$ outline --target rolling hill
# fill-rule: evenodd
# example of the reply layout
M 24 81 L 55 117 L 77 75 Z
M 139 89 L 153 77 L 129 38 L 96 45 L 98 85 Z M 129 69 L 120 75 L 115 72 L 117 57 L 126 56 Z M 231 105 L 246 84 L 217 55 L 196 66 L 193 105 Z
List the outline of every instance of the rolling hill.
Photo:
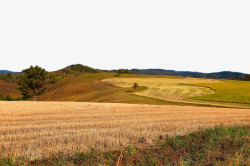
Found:
M 77 76 L 81 74 L 92 74 L 96 73 L 105 72 L 105 71 L 97 69 L 95 69 L 91 67 L 86 66 L 79 64 L 73 64 L 75 65 L 71 65 L 57 71 L 55 71 L 55 73 L 68 74 L 74 75 Z
M 225 101 L 220 103 L 221 97 L 217 96 L 217 100 L 213 100 L 213 96 L 203 99 L 202 96 L 211 94 L 212 96 L 215 90 L 208 88 L 221 82 L 223 87 L 229 87 L 235 84 L 232 81 L 226 82 L 222 80 L 217 81 L 212 79 L 191 78 L 171 76 L 165 76 L 130 74 L 125 74 L 118 76 L 114 73 L 96 73 L 94 74 L 84 74 L 74 77 L 62 80 L 54 84 L 49 85 L 45 93 L 37 97 L 37 100 L 42 101 L 66 101 L 89 102 L 116 103 L 150 104 L 157 105 L 182 105 L 203 106 L 232 107 L 249 108 L 249 102 L 248 91 L 242 93 L 241 89 L 245 91 L 249 86 L 248 82 L 243 82 L 242 87 L 227 98 L 221 101 Z M 135 90 L 132 86 L 134 82 L 138 82 L 139 88 Z M 222 89 L 220 94 L 227 93 L 226 89 Z M 235 96 L 242 94 L 241 98 L 235 98 Z M 200 100 L 191 99 L 197 96 Z M 201 86 L 204 84 L 209 84 L 209 86 Z
M 163 100 L 149 97 L 136 95 L 135 92 L 144 91 L 148 87 L 140 87 L 136 90 L 132 90 L 132 85 L 128 88 L 122 88 L 109 83 L 104 82 L 101 80 L 111 78 L 116 78 L 115 73 L 97 73 L 93 74 L 83 74 L 79 76 L 63 80 L 55 84 L 50 85 L 45 93 L 39 96 L 37 96 L 37 100 L 42 101 L 67 101 L 90 102 L 96 102 L 119 103 L 134 103 L 147 104 L 166 105 L 170 104 L 175 105 L 187 105 L 182 103 Z M 122 77 L 153 77 L 155 76 L 134 75 L 129 74 L 125 75 L 120 76 Z M 196 104 L 190 104 L 193 105 L 198 105 Z
M 46 92 L 39 96 L 37 96 L 37 100 L 42 101 L 68 101 L 91 102 L 125 103 L 144 104 L 169 105 L 194 105 L 211 106 L 211 100 L 213 106 L 229 106 L 217 102 L 224 102 L 237 103 L 233 105 L 231 103 L 229 107 L 234 107 L 238 103 L 245 104 L 249 104 L 249 83 L 245 81 L 236 82 L 222 80 L 218 81 L 210 78 L 222 79 L 229 78 L 227 79 L 243 78 L 244 74 L 235 72 L 224 72 L 205 74 L 205 73 L 177 71 L 170 70 L 154 69 L 141 70 L 137 69 L 132 69 L 131 72 L 136 74 L 121 74 L 120 76 L 113 72 L 96 69 L 79 64 L 75 65 L 72 65 L 57 71 L 49 73 L 48 84 Z M 4 96 L 9 95 L 14 98 L 21 97 L 21 93 L 17 88 L 17 84 L 11 79 L 12 83 L 5 81 L 0 81 L 0 93 Z M 139 84 L 139 88 L 135 90 L 131 87 L 135 81 Z M 200 78 L 189 78 L 191 77 L 202 77 Z M 248 75 L 244 78 L 249 79 Z M 115 78 L 116 82 L 112 82 Z M 128 79 L 126 80 L 120 80 L 118 79 Z

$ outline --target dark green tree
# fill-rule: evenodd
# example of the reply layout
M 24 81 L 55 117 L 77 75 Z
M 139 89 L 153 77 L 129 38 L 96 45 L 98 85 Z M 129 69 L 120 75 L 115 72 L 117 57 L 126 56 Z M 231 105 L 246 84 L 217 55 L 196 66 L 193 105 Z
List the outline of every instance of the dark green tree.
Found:
M 46 86 L 47 82 L 46 83 L 47 77 L 47 73 L 45 70 L 38 66 L 33 67 L 32 65 L 30 68 L 23 70 L 23 73 L 18 82 L 18 85 L 20 85 L 20 87 L 19 89 L 22 93 L 24 99 L 33 98 L 34 102 L 36 100 L 36 96 L 41 94 L 46 90 Z
M 2 74 L 0 75 L 0 79 L 5 81 L 6 82 L 11 82 L 12 78 L 12 74 L 8 73 L 6 74 Z
M 130 70 L 126 69 L 119 69 L 118 71 L 117 69 L 117 73 L 120 77 L 121 74 L 130 74 Z

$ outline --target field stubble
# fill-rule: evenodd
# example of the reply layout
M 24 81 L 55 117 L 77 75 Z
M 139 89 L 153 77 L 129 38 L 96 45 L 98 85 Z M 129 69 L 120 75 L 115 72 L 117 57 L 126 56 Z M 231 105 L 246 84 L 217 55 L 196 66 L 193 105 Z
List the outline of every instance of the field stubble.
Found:
M 185 78 L 179 77 L 181 78 L 116 78 L 106 79 L 102 82 L 111 83 L 117 86 L 124 87 L 131 87 L 135 81 L 136 82 L 141 86 L 145 86 L 149 88 L 145 91 L 144 91 L 137 93 L 138 95 L 154 97 L 163 99 L 178 100 L 182 100 L 189 97 L 206 95 L 215 93 L 215 91 L 209 88 L 205 87 L 192 86 L 188 85 L 184 85 L 184 84 L 195 83 L 213 83 L 222 82 L 218 80 L 209 79 L 191 78 Z
M 130 104 L 116 104 L 94 103 L 53 102 L 0 102 L 0 145 L 6 154 L 11 154 L 16 157 L 25 156 L 32 158 L 48 157 L 61 151 L 69 153 L 73 153 L 77 151 L 87 151 L 92 147 L 103 151 L 108 150 L 114 150 L 142 140 L 141 137 L 147 143 L 151 143 L 160 136 L 166 136 L 184 135 L 197 130 L 211 127 L 217 124 L 234 125 L 249 125 L 250 119 L 250 114 L 249 109 L 210 108 L 203 107 L 181 106 L 161 106 Z
M 250 88 L 250 83 L 246 81 L 217 80 L 213 79 L 191 78 L 180 77 L 178 78 L 116 78 L 104 79 L 103 82 L 109 83 L 121 87 L 131 87 L 135 81 L 141 86 L 146 86 L 147 90 L 134 93 L 141 96 L 151 97 L 169 101 L 179 102 L 182 103 L 205 104 L 213 106 L 231 107 L 240 108 L 250 108 Z

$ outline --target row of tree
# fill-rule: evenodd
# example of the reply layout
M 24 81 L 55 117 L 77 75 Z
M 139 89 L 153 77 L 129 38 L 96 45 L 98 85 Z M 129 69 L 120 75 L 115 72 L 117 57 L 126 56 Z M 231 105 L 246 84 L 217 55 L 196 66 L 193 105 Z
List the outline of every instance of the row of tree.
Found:
M 121 74 L 130 74 L 131 73 L 130 70 L 126 69 L 119 69 L 118 71 L 117 69 L 117 73 L 120 77 Z
M 14 74 L 9 73 L 5 74 L 0 74 L 0 80 L 2 80 L 9 83 L 16 83 L 19 78 L 20 78 L 20 74 Z

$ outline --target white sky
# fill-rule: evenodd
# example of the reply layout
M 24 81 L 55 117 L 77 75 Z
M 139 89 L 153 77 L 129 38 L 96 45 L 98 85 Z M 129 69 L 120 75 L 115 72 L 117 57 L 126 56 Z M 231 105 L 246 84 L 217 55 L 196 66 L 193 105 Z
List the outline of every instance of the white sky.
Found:
M 38 65 L 49 71 L 57 70 L 72 64 L 81 64 L 100 69 L 137 68 L 157 68 L 206 72 L 229 71 L 236 71 L 250 73 L 250 0 L 244 0 L 149 0 L 44 0 L 1 0 L 0 5 L 0 70 L 6 70 L 20 71 L 32 65 Z

